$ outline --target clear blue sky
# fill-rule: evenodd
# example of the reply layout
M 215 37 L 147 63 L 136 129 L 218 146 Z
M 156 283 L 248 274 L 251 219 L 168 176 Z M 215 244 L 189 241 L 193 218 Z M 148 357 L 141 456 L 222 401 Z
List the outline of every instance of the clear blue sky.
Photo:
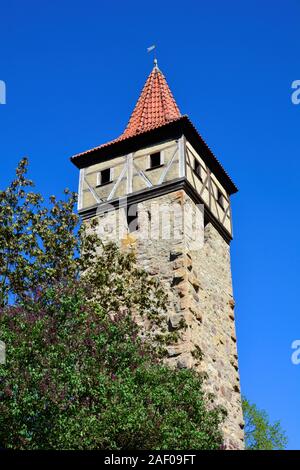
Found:
M 291 341 L 300 338 L 299 280 L 300 258 L 299 232 L 300 174 L 300 107 L 291 103 L 291 82 L 300 78 L 299 37 L 300 3 L 295 0 L 260 0 L 152 1 L 34 0 L 2 0 L 0 4 L 0 45 L 1 49 L 0 78 L 7 83 L 7 104 L 0 106 L 0 185 L 5 185 L 12 176 L 18 160 L 25 155 L 30 157 L 32 177 L 45 195 L 60 194 L 65 186 L 77 190 L 77 170 L 68 162 L 71 155 L 116 137 L 123 129 L 142 86 L 152 67 L 152 61 L 145 48 L 156 42 L 160 67 L 165 74 L 182 112 L 187 113 L 233 178 L 241 191 L 233 197 L 233 208 L 235 237 L 231 247 L 235 295 L 237 306 L 237 327 L 242 389 L 249 399 L 268 411 L 272 419 L 280 419 L 288 434 L 290 448 L 300 448 L 300 367 L 291 364 Z

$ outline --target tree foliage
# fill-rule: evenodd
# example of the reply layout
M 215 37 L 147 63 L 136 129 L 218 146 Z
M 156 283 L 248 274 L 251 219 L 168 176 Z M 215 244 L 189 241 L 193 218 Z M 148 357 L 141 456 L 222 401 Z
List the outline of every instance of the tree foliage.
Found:
M 1 337 L 7 345 L 7 362 L 0 370 L 1 389 L 0 396 L 0 442 L 4 448 L 33 449 L 214 449 L 221 447 L 222 437 L 219 426 L 223 418 L 222 410 L 215 408 L 208 409 L 208 402 L 202 390 L 202 379 L 197 373 L 186 370 L 172 370 L 160 364 L 155 353 L 147 341 L 143 340 L 136 324 L 126 312 L 109 315 L 99 302 L 86 302 L 86 295 L 79 282 L 71 287 L 49 289 L 33 300 L 26 300 L 21 305 L 6 307 L 1 313 Z
M 162 352 L 161 343 L 155 333 L 159 324 L 164 341 L 169 335 L 164 329 L 166 298 L 157 281 L 137 267 L 132 253 L 122 253 L 113 245 L 102 246 L 92 232 L 76 228 L 78 220 L 73 211 L 75 195 L 68 193 L 66 201 L 50 200 L 50 208 L 45 208 L 41 196 L 26 189 L 33 184 L 26 179 L 27 160 L 23 160 L 17 171 L 17 177 L 7 190 L 0 193 L 0 254 L 2 266 L 0 272 L 2 291 L 0 314 L 0 339 L 6 343 L 6 363 L 0 366 L 0 447 L 15 449 L 219 449 L 222 445 L 221 424 L 224 418 L 224 410 L 215 406 L 211 397 L 205 395 L 202 387 L 203 379 L 197 372 L 190 370 L 170 370 L 160 360 Z M 141 331 L 138 325 L 140 318 L 147 319 L 147 330 Z
M 0 191 L 0 305 L 6 305 L 10 302 L 19 300 L 32 291 L 32 286 L 46 285 L 51 286 L 66 277 L 77 277 L 80 270 L 84 270 L 95 253 L 97 244 L 93 234 L 82 236 L 81 230 L 75 231 L 78 224 L 78 216 L 72 211 L 76 200 L 76 194 L 65 189 L 65 200 L 57 200 L 55 196 L 51 196 L 48 206 L 44 202 L 43 197 L 38 193 L 33 191 L 33 182 L 27 178 L 28 159 L 24 158 L 20 162 L 16 171 L 16 177 L 5 190 Z M 79 257 L 78 252 L 83 254 Z
M 243 405 L 243 409 L 245 424 L 245 437 L 246 449 L 251 450 L 282 450 L 286 448 L 287 442 L 287 437 L 281 426 L 279 420 L 271 424 L 268 414 L 263 410 L 258 409 L 256 405 L 251 403 L 244 397 L 242 403 Z

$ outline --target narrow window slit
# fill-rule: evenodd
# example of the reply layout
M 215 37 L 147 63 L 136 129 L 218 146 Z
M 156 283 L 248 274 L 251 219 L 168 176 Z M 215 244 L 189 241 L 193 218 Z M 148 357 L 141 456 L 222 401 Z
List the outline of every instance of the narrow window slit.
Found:
M 126 207 L 126 215 L 128 231 L 130 233 L 137 231 L 139 227 L 138 224 L 138 211 L 137 204 L 131 204 Z

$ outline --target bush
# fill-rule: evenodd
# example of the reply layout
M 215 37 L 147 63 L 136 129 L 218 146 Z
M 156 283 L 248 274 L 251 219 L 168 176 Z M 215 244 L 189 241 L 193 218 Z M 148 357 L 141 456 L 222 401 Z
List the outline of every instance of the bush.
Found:
M 202 391 L 202 377 L 193 370 L 171 370 L 160 363 L 154 350 L 139 334 L 138 328 L 126 311 L 108 315 L 99 302 L 87 302 L 84 290 L 79 282 L 71 287 L 53 288 L 18 306 L 2 308 L 0 319 L 1 339 L 5 341 L 7 349 L 7 363 L 0 367 L 0 442 L 3 448 L 18 449 L 217 449 L 222 445 L 222 435 L 219 428 L 224 416 L 222 409 L 212 407 Z

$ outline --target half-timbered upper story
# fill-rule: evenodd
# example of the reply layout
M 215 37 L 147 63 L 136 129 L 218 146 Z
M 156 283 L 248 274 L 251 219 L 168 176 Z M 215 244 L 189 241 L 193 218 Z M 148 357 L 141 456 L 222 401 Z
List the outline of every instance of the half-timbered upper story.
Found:
M 165 79 L 156 64 L 146 82 L 125 130 L 117 139 L 72 157 L 72 161 L 80 170 L 78 202 L 78 210 L 83 218 L 92 217 L 108 207 L 117 207 L 125 196 L 128 203 L 137 202 L 184 188 L 196 203 L 204 204 L 206 221 L 213 223 L 228 241 L 232 238 L 232 227 L 230 201 L 230 196 L 238 190 L 219 162 L 186 115 L 181 114 Z

